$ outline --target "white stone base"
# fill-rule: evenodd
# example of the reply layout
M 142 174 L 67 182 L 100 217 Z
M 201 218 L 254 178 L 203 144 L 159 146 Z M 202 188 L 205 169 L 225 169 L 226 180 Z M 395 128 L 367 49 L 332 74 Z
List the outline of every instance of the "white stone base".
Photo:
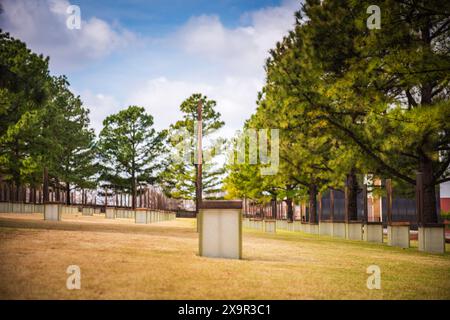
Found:
M 305 234 L 306 233 L 313 234 L 319 234 L 319 224 L 310 224 L 308 223 L 303 225 Z
M 393 224 L 395 225 L 388 225 L 387 231 L 388 235 L 388 245 L 390 246 L 394 246 L 404 248 L 409 248 L 410 246 L 410 226 L 406 224 L 397 225 Z
M 0 202 L 0 213 L 44 213 L 44 205 L 42 204 L 24 204 L 18 203 L 4 202 Z
M 364 225 L 363 238 L 363 240 L 368 242 L 383 243 L 383 228 L 382 223 L 369 223 Z
M 333 235 L 333 226 L 332 222 L 325 221 L 321 221 L 320 223 L 319 221 L 319 233 L 320 235 L 331 236 Z
M 351 223 L 346 223 L 346 239 L 349 240 L 363 240 L 363 223 L 359 222 L 349 222 Z
M 138 224 L 147 224 L 148 222 L 148 215 L 146 210 L 136 210 L 135 213 L 135 223 Z
M 346 236 L 346 224 L 343 222 L 333 222 L 333 237 L 341 238 L 345 238 Z
M 276 233 L 276 221 L 274 220 L 264 220 L 264 231 L 268 233 Z
M 294 232 L 298 232 L 302 231 L 302 226 L 301 221 L 294 221 L 293 224 Z
M 222 258 L 240 259 L 242 255 L 242 225 L 240 209 L 200 209 L 199 214 L 200 227 L 199 232 L 199 256 Z
M 78 214 L 78 208 L 77 206 L 69 205 L 63 205 L 62 208 L 62 214 Z
M 106 208 L 105 215 L 106 219 L 115 219 L 115 212 L 116 212 L 115 208 Z
M 419 226 L 418 231 L 418 235 L 419 251 L 422 251 L 432 253 L 438 253 L 442 254 L 445 253 L 445 231 L 444 226 Z
M 94 212 L 94 208 L 87 207 L 83 207 L 82 211 L 82 215 L 85 215 L 92 216 Z
M 56 221 L 60 221 L 61 219 L 61 205 L 59 204 L 55 204 L 51 203 L 53 204 L 45 204 L 44 207 L 44 218 L 45 220 Z
M 294 225 L 292 221 L 288 221 L 287 224 L 287 231 L 289 231 L 293 232 L 294 230 Z
M 277 220 L 276 223 L 277 223 L 276 228 L 282 230 L 287 230 L 287 221 L 285 220 Z
M 254 225 L 254 229 L 260 231 L 264 231 L 264 222 L 265 221 L 257 219 L 259 220 L 253 220 Z

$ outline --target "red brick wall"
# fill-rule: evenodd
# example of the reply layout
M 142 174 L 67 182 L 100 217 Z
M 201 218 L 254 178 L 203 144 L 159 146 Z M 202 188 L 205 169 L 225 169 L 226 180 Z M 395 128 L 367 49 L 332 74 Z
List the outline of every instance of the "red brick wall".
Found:
M 450 198 L 441 198 L 440 200 L 441 212 L 448 212 L 446 213 L 450 212 Z

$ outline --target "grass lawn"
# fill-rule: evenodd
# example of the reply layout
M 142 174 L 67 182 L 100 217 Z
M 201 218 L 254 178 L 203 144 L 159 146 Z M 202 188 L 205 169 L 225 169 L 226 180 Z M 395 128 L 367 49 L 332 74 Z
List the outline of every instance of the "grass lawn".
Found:
M 417 252 L 417 248 L 403 249 L 361 242 L 341 240 L 298 233 L 280 231 L 276 236 L 244 229 L 243 246 L 244 260 L 211 259 L 197 256 L 198 235 L 195 231 L 195 219 L 180 219 L 148 225 L 135 225 L 131 219 L 106 220 L 102 217 L 68 216 L 61 222 L 42 221 L 42 215 L 32 214 L 24 215 L 2 214 L 0 218 L 0 299 L 434 299 L 450 299 L 450 254 L 436 255 Z M 366 286 L 366 268 L 373 263 L 381 268 L 381 290 L 369 290 Z M 69 265 L 78 265 L 81 269 L 81 290 L 66 290 L 66 270 Z

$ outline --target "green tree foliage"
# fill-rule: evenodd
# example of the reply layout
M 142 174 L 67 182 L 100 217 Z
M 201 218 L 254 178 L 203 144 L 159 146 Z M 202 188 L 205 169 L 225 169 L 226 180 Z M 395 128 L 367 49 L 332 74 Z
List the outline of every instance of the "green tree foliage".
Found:
M 74 96 L 72 92 L 68 89 L 69 84 L 64 76 L 52 78 L 51 93 L 51 97 L 42 115 L 42 129 L 41 150 L 52 150 L 41 155 L 42 163 L 46 164 L 49 171 L 50 176 L 55 178 L 55 183 L 64 182 L 66 194 L 66 203 L 70 205 L 70 190 L 76 188 L 92 188 L 96 187 L 95 176 L 99 170 L 96 163 L 95 134 L 93 129 L 89 128 L 89 110 L 84 107 L 79 97 Z
M 308 39 L 314 60 L 322 64 L 324 85 L 319 93 L 328 100 L 318 105 L 319 115 L 340 132 L 342 139 L 349 141 L 358 148 L 371 163 L 372 171 L 382 175 L 395 178 L 414 185 L 416 171 L 423 172 L 425 192 L 424 199 L 425 221 L 437 222 L 435 185 L 448 180 L 449 144 L 448 98 L 450 61 L 449 42 L 449 5 L 438 1 L 379 1 L 375 3 L 369 1 L 325 1 L 322 6 L 316 1 L 308 1 L 303 11 L 309 19 Z M 369 30 L 366 25 L 366 8 L 372 4 L 377 4 L 381 9 L 382 21 L 381 30 Z M 329 110 L 339 109 L 341 114 L 337 115 Z M 427 118 L 433 121 L 423 121 Z
M 70 201 L 70 187 L 94 187 L 93 179 L 96 169 L 93 163 L 95 155 L 93 147 L 94 135 L 93 130 L 88 128 L 89 123 L 88 112 L 82 105 L 81 100 L 70 92 L 68 83 L 65 77 L 50 77 L 48 69 L 48 58 L 44 58 L 33 53 L 20 41 L 12 38 L 6 33 L 0 33 L 0 171 L 4 179 L 14 184 L 16 192 L 15 199 L 18 199 L 20 185 L 28 184 L 34 187 L 42 183 L 43 174 L 44 170 L 53 181 L 53 185 L 59 187 L 60 182 L 64 182 L 67 193 L 67 201 Z
M 24 43 L 11 37 L 0 30 L 0 169 L 5 180 L 15 184 L 17 193 L 15 197 L 17 199 L 20 185 L 30 181 L 27 179 L 39 170 L 38 158 L 32 156 L 31 151 L 35 144 L 38 133 L 35 129 L 39 119 L 39 114 L 45 106 L 48 96 L 49 78 L 48 59 L 31 52 Z
M 356 195 L 359 189 L 357 175 L 370 173 L 399 180 L 398 185 L 408 183 L 414 186 L 416 170 L 423 172 L 425 185 L 424 208 L 427 222 L 436 222 L 436 208 L 435 185 L 450 180 L 448 167 L 450 162 L 449 113 L 450 108 L 448 99 L 450 60 L 449 50 L 450 6 L 439 1 L 331 1 L 307 0 L 297 15 L 296 27 L 272 50 L 266 66 L 267 78 L 256 114 L 262 125 L 278 125 L 284 131 L 280 148 L 281 166 L 287 165 L 293 178 L 303 183 L 309 177 L 317 187 L 341 187 L 345 179 L 349 188 L 349 209 L 352 219 L 356 213 Z M 368 7 L 375 4 L 381 8 L 381 30 L 367 29 Z
M 145 113 L 145 108 L 137 106 L 129 106 L 128 108 L 107 117 L 103 122 L 103 128 L 99 136 L 98 147 L 102 168 L 102 173 L 101 180 L 106 181 L 110 186 L 123 189 L 130 192 L 132 196 L 132 207 L 136 208 L 136 192 L 138 183 L 154 183 L 161 167 L 161 161 L 160 157 L 163 149 L 164 132 L 157 132 L 153 127 L 153 117 L 149 114 Z
M 196 166 L 194 163 L 194 158 L 196 142 L 196 133 L 197 109 L 198 104 L 201 98 L 203 106 L 202 134 L 204 141 L 215 131 L 223 127 L 224 122 L 220 120 L 220 113 L 215 110 L 216 102 L 201 94 L 193 94 L 180 105 L 180 110 L 183 114 L 183 118 L 170 126 L 167 142 L 170 149 L 170 155 L 166 161 L 165 168 L 160 177 L 160 181 L 164 191 L 168 195 L 175 198 L 186 199 L 195 199 Z M 203 157 L 202 171 L 203 181 L 203 192 L 206 198 L 209 198 L 221 190 L 221 177 L 225 170 L 215 161 L 223 142 L 222 140 L 218 139 L 212 142 L 210 147 L 204 146 L 204 155 L 211 155 L 208 157 Z

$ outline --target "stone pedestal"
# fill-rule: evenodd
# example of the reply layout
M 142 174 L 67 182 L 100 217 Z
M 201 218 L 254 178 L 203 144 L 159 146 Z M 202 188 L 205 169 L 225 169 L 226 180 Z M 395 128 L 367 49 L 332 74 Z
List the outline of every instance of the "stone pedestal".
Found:
M 322 235 L 328 236 L 332 236 L 333 232 L 333 225 L 331 221 L 320 221 L 319 224 L 319 234 Z
M 363 238 L 363 223 L 360 221 L 348 221 L 346 224 L 346 239 L 351 240 L 362 240 Z
M 264 229 L 264 221 L 260 219 L 254 219 L 254 229 L 259 231 L 263 231 Z
M 333 237 L 341 238 L 345 238 L 346 236 L 346 226 L 345 222 L 337 221 L 333 221 Z
M 60 221 L 61 219 L 61 217 L 62 205 L 58 203 L 46 203 L 44 206 L 44 218 L 45 220 L 56 221 Z
M 9 213 L 10 211 L 10 203 L 8 202 L 0 202 L 0 212 L 3 213 Z
M 283 230 L 287 230 L 287 221 L 285 220 L 277 220 L 277 224 L 276 228 L 279 229 Z
M 94 209 L 89 207 L 83 207 L 82 210 L 82 215 L 91 216 L 93 215 L 94 211 Z
M 308 223 L 303 225 L 305 234 L 306 233 L 313 234 L 319 234 L 319 224 L 313 223 Z
M 240 259 L 242 256 L 242 220 L 241 215 L 242 201 L 202 201 L 199 212 L 199 256 L 222 258 Z
M 381 222 L 367 222 L 364 226 L 363 236 L 363 240 L 366 241 L 370 242 L 383 243 L 383 226 Z
M 403 248 L 409 248 L 410 246 L 410 226 L 409 222 L 393 222 L 388 226 L 387 230 L 388 234 L 388 245 L 391 246 L 395 246 Z
M 268 233 L 276 233 L 276 221 L 274 220 L 264 220 L 264 231 Z
M 287 221 L 287 226 L 286 230 L 292 232 L 294 231 L 294 226 L 292 221 Z
M 116 211 L 115 208 L 111 208 L 107 207 L 105 213 L 105 217 L 108 219 L 115 219 L 115 215 Z
M 432 253 L 438 253 L 442 254 L 445 253 L 445 229 L 443 224 L 425 224 L 418 227 L 418 235 L 419 251 L 422 251 Z
M 293 221 L 293 231 L 296 232 L 300 232 L 302 230 L 302 226 L 301 221 Z
M 148 213 L 147 209 L 143 208 L 136 208 L 135 211 L 135 223 L 138 224 L 145 224 L 149 223 L 148 220 Z

